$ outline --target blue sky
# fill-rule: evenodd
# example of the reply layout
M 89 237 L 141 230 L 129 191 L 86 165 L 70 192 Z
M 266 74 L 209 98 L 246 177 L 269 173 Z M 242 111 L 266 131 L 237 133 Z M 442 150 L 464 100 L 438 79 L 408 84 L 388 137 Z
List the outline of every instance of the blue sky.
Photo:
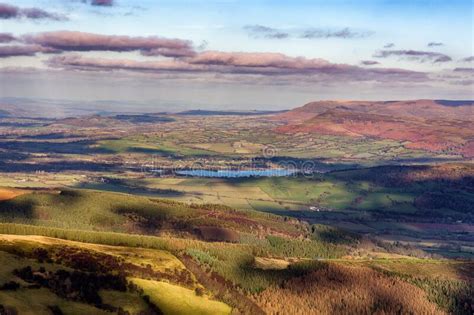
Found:
M 121 90 L 120 99 L 163 108 L 171 103 L 189 107 L 287 108 L 296 106 L 303 102 L 319 99 L 474 98 L 472 62 L 473 48 L 473 1 L 144 1 L 114 0 L 111 6 L 94 6 L 87 0 L 2 1 L 19 9 L 36 8 L 62 18 L 29 18 L 23 15 L 0 19 L 0 33 L 11 33 L 18 41 L 0 44 L 0 97 L 13 97 L 102 100 L 114 100 L 118 94 L 113 91 Z M 192 54 L 180 57 L 144 52 L 140 49 L 68 47 L 60 50 L 34 38 L 26 43 L 23 35 L 45 33 L 57 31 L 71 31 L 110 36 L 124 35 L 130 38 L 154 36 L 190 42 Z M 1 54 L 3 46 L 35 46 L 38 50 L 38 43 L 43 46 L 37 52 L 22 56 Z M 65 82 L 71 83 L 69 88 L 57 90 Z M 101 87 L 90 82 L 102 79 Z M 166 68 L 159 62 L 166 62 Z

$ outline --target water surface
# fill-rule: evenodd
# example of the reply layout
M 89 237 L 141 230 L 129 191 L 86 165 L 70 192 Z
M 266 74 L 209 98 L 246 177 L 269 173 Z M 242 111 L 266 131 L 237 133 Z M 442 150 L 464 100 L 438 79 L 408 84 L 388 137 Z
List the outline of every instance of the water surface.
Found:
M 190 170 L 176 171 L 175 174 L 183 176 L 201 177 L 222 178 L 229 178 L 252 177 L 280 177 L 293 175 L 297 172 L 296 170 L 280 169 L 263 169 L 261 170 L 221 170 L 217 171 L 207 170 Z

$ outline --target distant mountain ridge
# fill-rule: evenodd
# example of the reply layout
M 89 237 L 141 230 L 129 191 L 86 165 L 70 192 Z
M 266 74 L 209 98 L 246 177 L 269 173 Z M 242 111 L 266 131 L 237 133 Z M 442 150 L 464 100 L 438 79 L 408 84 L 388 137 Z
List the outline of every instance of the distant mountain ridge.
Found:
M 336 108 L 355 112 L 368 113 L 373 113 L 383 115 L 393 115 L 402 117 L 425 118 L 445 118 L 465 120 L 473 119 L 474 109 L 474 100 L 457 101 L 445 100 L 434 100 L 423 99 L 419 100 L 391 101 L 334 101 L 332 100 L 311 102 L 282 114 L 277 118 L 291 120 L 305 119 L 312 115 L 315 116 L 327 110 Z
M 412 100 L 408 101 L 322 101 L 312 102 L 282 114 L 276 115 L 272 118 L 281 121 L 284 125 L 276 128 L 276 132 L 287 133 L 308 133 L 356 137 L 373 137 L 381 139 L 389 139 L 402 142 L 406 147 L 444 153 L 457 153 L 469 158 L 474 157 L 474 101 L 422 100 Z

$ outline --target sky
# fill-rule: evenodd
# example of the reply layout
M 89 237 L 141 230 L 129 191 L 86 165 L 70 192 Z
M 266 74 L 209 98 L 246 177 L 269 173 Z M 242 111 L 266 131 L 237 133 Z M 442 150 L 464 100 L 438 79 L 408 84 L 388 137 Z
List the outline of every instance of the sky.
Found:
M 149 111 L 174 111 L 193 108 L 210 109 L 282 109 L 296 107 L 310 101 L 329 99 L 373 100 L 418 99 L 474 99 L 473 1 L 378 1 L 374 0 L 348 1 L 243 1 L 223 0 L 219 1 L 85 0 L 26 0 L 0 1 L 0 102 L 22 99 L 46 102 L 83 104 L 90 107 L 119 106 Z

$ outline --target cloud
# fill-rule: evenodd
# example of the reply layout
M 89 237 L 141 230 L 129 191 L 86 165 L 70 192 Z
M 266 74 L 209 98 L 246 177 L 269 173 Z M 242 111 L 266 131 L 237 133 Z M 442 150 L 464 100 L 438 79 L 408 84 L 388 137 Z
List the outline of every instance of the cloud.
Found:
M 257 53 L 231 52 L 206 51 L 189 60 L 189 63 L 194 64 L 217 66 L 249 67 L 250 68 L 268 68 L 291 69 L 318 68 L 329 65 L 328 61 L 321 59 L 309 59 L 302 57 L 291 57 L 278 53 Z
M 425 73 L 399 69 L 382 68 L 370 69 L 344 64 L 334 64 L 319 58 L 311 59 L 300 57 L 292 57 L 277 53 L 252 53 L 207 51 L 188 58 L 157 61 L 141 61 L 117 59 L 93 58 L 88 58 L 78 55 L 55 56 L 46 61 L 50 67 L 77 70 L 113 71 L 118 70 L 158 73 L 163 74 L 168 73 L 230 75 L 255 75 L 265 77 L 269 80 L 288 77 L 287 84 L 291 84 L 297 78 L 307 80 L 332 81 L 342 80 L 353 81 L 422 81 L 428 79 Z
M 460 67 L 453 69 L 454 72 L 458 72 L 473 73 L 474 75 L 474 68 L 465 68 Z
M 178 58 L 183 57 L 187 57 L 195 55 L 195 50 L 190 47 L 176 48 L 172 48 L 162 47 L 164 48 L 146 49 L 141 50 L 141 54 L 145 56 L 160 56 Z
M 469 86 L 474 85 L 474 80 L 470 79 L 466 79 L 464 80 L 460 80 L 450 81 L 450 84 L 456 85 Z
M 382 50 L 373 55 L 373 57 L 380 58 L 387 58 L 393 56 L 397 56 L 404 59 L 413 60 L 420 62 L 426 62 L 439 63 L 448 62 L 452 60 L 452 58 L 444 54 L 435 52 L 431 52 L 410 50 Z
M 364 38 L 372 35 L 374 32 L 364 31 L 356 31 L 346 27 L 338 30 L 332 30 L 317 28 L 310 28 L 297 31 L 283 30 L 262 25 L 257 24 L 255 25 L 248 25 L 244 26 L 244 30 L 246 30 L 250 37 L 256 38 L 277 39 L 293 38 L 294 37 L 307 39 L 338 38 L 346 39 L 359 38 Z
M 56 51 L 52 49 L 47 48 L 37 45 L 13 45 L 9 46 L 0 46 L 0 58 L 5 58 L 19 56 L 33 56 L 37 53 L 55 53 Z
M 198 50 L 201 51 L 205 50 L 209 44 L 209 42 L 205 40 L 203 40 L 197 47 Z
M 70 0 L 68 1 L 74 2 L 78 2 L 94 6 L 105 7 L 111 7 L 116 5 L 115 0 Z
M 114 1 L 112 0 L 92 0 L 91 3 L 91 5 L 96 6 L 112 6 L 114 5 Z
M 368 60 L 365 60 L 361 61 L 361 64 L 367 66 L 375 65 L 380 64 L 378 61 Z
M 8 33 L 0 33 L 0 43 L 8 43 L 16 40 L 16 39 L 12 34 Z
M 440 42 L 430 42 L 426 45 L 429 47 L 444 46 L 444 44 Z
M 358 31 L 352 30 L 347 27 L 339 30 L 329 30 L 319 29 L 315 28 L 306 30 L 300 37 L 308 39 L 325 38 L 341 38 L 345 39 L 358 38 L 363 38 L 371 36 L 374 32 L 366 31 Z
M 53 13 L 37 8 L 21 8 L 14 6 L 8 4 L 0 3 L 0 19 L 30 19 L 34 20 L 47 19 L 58 21 L 67 20 L 66 16 L 61 14 Z
M 468 57 L 461 59 L 461 62 L 474 62 L 474 56 L 469 56 L 471 57 Z
M 149 37 L 137 37 L 110 35 L 104 35 L 71 31 L 59 31 L 55 32 L 51 32 L 32 34 L 23 36 L 23 39 L 26 43 L 39 45 L 53 49 L 65 51 L 114 51 L 118 52 L 139 51 L 144 55 L 149 56 L 157 56 L 176 57 L 191 56 L 195 54 L 194 50 L 190 41 L 178 39 L 170 39 L 153 36 Z
M 248 26 L 244 26 L 244 28 L 248 33 L 251 37 L 257 38 L 278 39 L 284 39 L 289 37 L 290 35 L 289 33 L 281 31 L 277 29 L 261 25 L 246 25 Z
M 396 45 L 393 43 L 388 43 L 383 46 L 383 47 L 387 49 L 390 48 L 392 48 Z
M 194 67 L 185 62 L 177 60 L 155 61 L 140 61 L 120 59 L 92 58 L 88 58 L 77 54 L 65 55 L 52 57 L 46 61 L 48 65 L 55 68 L 64 68 L 86 70 L 105 70 L 109 71 L 114 70 L 124 70 L 137 71 L 152 72 L 167 71 L 171 72 L 178 71 L 184 71 L 189 72 L 200 71 L 204 70 L 200 67 Z
M 19 17 L 20 13 L 20 9 L 17 7 L 6 4 L 0 3 L 0 19 L 6 19 L 15 18 Z

